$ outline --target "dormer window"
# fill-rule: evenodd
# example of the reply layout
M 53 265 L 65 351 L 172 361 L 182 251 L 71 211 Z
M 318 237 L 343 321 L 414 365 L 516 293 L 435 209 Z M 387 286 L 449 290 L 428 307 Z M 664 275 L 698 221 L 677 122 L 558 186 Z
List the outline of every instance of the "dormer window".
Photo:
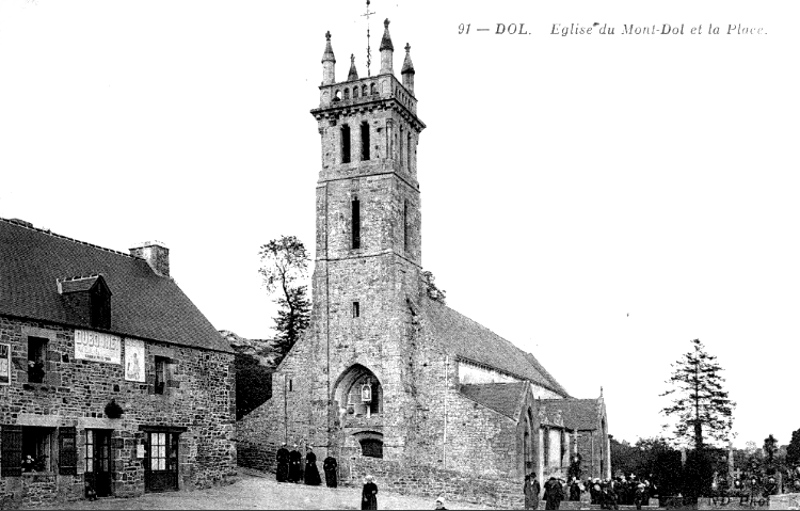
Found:
M 87 325 L 93 328 L 106 329 L 111 329 L 111 292 L 102 275 L 91 275 L 83 277 L 76 277 L 57 280 L 58 291 L 63 297 L 68 320 L 72 322 Z

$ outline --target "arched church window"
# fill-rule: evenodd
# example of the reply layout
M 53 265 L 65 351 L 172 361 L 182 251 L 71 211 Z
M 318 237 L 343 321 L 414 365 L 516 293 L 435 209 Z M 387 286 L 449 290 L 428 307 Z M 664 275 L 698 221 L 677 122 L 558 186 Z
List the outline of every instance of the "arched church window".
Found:
M 364 161 L 370 160 L 370 128 L 368 122 L 365 121 L 361 123 L 361 160 Z
M 356 85 L 353 89 L 352 95 L 353 99 L 357 99 L 358 97 L 358 88 Z
M 350 98 L 350 90 L 346 88 L 345 90 L 344 88 L 344 98 L 345 100 L 349 100 Z
M 341 157 L 342 163 L 350 163 L 351 159 L 351 140 L 350 127 L 346 124 L 341 127 Z
M 334 101 L 340 101 L 341 99 L 341 92 L 340 90 L 336 90 L 334 96 Z
M 364 84 L 362 86 L 362 96 L 367 96 L 367 86 L 368 85 Z
M 374 82 L 370 84 L 370 94 L 373 95 L 377 94 L 376 84 Z

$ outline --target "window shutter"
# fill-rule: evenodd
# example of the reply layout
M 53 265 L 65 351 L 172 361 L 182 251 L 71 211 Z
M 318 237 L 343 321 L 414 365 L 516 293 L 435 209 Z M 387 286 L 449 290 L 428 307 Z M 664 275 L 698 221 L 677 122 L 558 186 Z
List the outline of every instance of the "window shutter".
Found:
M 73 426 L 68 428 L 59 428 L 59 474 L 64 475 L 77 475 L 77 459 L 76 436 L 76 430 Z
M 18 426 L 2 425 L 2 438 L 0 438 L 0 442 L 2 449 L 2 455 L 0 476 L 7 477 L 21 476 L 22 470 L 21 464 L 22 462 L 22 427 Z

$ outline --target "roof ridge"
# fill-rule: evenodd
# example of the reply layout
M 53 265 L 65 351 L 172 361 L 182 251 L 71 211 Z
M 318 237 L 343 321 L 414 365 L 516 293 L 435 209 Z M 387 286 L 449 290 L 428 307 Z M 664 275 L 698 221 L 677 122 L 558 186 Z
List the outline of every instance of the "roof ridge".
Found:
M 34 226 L 16 222 L 6 218 L 0 217 L 0 221 L 19 227 L 39 232 L 43 234 L 73 242 L 79 244 L 88 246 L 93 248 L 136 259 L 142 259 L 141 257 L 135 256 L 130 254 L 83 241 L 79 240 L 55 233 L 49 230 L 45 230 Z
M 103 275 L 99 273 L 95 273 L 95 274 L 84 275 L 71 277 L 64 277 L 63 280 L 57 277 L 57 281 L 64 282 L 73 282 L 75 281 L 87 279 L 94 278 L 102 276 Z

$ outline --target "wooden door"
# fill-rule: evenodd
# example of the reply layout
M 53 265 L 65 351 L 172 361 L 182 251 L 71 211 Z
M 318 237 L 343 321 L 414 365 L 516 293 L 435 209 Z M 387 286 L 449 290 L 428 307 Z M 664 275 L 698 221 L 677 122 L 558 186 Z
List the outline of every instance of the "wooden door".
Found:
M 147 441 L 145 461 L 145 491 L 150 492 L 174 491 L 178 490 L 178 433 L 152 431 L 147 433 Z
M 96 497 L 104 497 L 112 495 L 112 473 L 111 442 L 111 430 L 98 430 L 86 429 L 86 468 L 85 477 L 87 481 L 96 493 Z

